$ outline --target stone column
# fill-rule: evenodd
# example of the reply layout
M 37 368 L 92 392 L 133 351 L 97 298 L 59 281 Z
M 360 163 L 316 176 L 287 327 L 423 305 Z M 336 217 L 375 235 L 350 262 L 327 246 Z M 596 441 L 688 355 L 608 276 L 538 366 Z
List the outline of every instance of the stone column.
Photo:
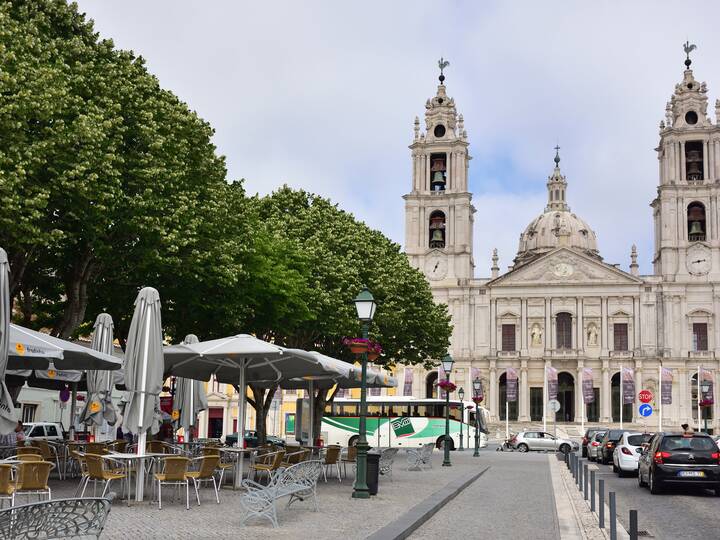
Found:
M 709 181 L 709 162 L 710 158 L 708 150 L 708 141 L 703 141 L 703 177 L 704 181 Z
M 685 145 L 684 141 L 680 143 L 680 177 L 682 181 L 687 181 L 686 172 L 686 164 Z
M 496 315 L 497 307 L 497 299 L 490 298 L 490 303 L 490 354 L 493 356 L 497 354 L 497 319 Z
M 527 299 L 521 299 L 521 324 L 520 332 L 521 340 L 520 349 L 522 357 L 528 355 L 528 342 L 527 313 Z
M 575 417 L 574 422 L 578 424 L 582 422 L 582 416 L 584 413 L 584 403 L 582 393 L 582 372 L 584 367 L 584 363 L 582 360 L 578 360 L 575 379 Z
M 528 410 L 529 396 L 528 373 L 527 360 L 521 360 L 520 377 L 519 400 L 518 420 L 522 422 L 527 422 L 529 419 Z
M 581 297 L 576 300 L 577 304 L 577 334 L 576 349 L 578 350 L 578 354 L 584 354 L 584 329 L 583 298 Z
M 680 390 L 679 403 L 679 423 L 687 422 L 691 425 L 692 413 L 690 408 L 691 395 L 689 391 L 688 376 L 688 371 L 686 367 L 682 367 L 677 370 L 679 379 Z
M 641 321 L 640 312 L 641 304 L 640 297 L 633 297 L 633 313 L 634 317 L 633 348 L 630 350 L 640 351 L 642 347 L 641 340 Z
M 609 366 L 609 361 L 603 361 L 602 371 L 601 390 L 600 417 L 600 422 L 612 422 L 611 394 L 611 380 Z
M 545 317 L 544 340 L 544 344 L 545 354 L 551 354 L 550 352 L 552 348 L 551 327 L 551 299 L 546 296 L 544 305 L 545 309 Z
M 430 170 L 431 165 L 430 162 L 430 156 L 426 155 L 424 158 L 424 169 L 423 190 L 430 190 L 430 179 L 431 175 Z
M 452 188 L 452 180 L 455 167 L 454 164 L 454 156 L 453 152 L 447 152 L 446 177 L 446 191 L 450 191 Z
M 490 363 L 489 390 L 488 388 L 489 396 L 490 417 L 495 421 L 499 421 L 498 415 L 499 411 L 499 381 L 497 376 L 496 361 L 491 359 Z
M 608 356 L 608 297 L 601 297 L 601 356 Z

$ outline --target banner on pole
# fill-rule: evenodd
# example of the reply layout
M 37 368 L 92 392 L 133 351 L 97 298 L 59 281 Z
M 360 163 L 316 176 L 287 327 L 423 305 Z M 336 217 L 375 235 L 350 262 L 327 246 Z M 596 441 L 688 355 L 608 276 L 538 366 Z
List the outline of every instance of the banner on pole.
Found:
M 673 373 L 671 369 L 663 367 L 661 370 L 661 404 L 666 405 L 672 404 L 672 395 Z
M 708 370 L 700 367 L 700 372 L 701 376 L 700 381 L 700 406 L 709 406 L 714 404 L 714 387 L 713 374 Z M 703 391 L 703 386 L 707 386 L 707 389 Z
M 439 383 L 440 381 L 445 379 L 445 373 L 441 362 L 438 368 L 438 375 L 436 383 Z M 446 398 L 446 394 L 438 385 L 438 396 L 441 400 Z
M 592 368 L 583 368 L 582 375 L 582 385 L 583 401 L 586 405 L 594 402 L 595 398 L 593 386 L 593 379 Z
M 508 368 L 506 372 L 506 401 L 511 402 L 516 402 L 518 399 L 518 376 L 516 368 Z
M 406 367 L 404 369 L 404 379 L 403 392 L 403 396 L 412 396 L 413 377 L 413 373 L 412 368 Z
M 633 368 L 623 367 L 621 375 L 622 381 L 623 404 L 631 404 L 635 402 L 635 391 L 634 372 Z
M 557 369 L 550 366 L 546 366 L 546 374 L 548 397 L 548 401 L 556 400 L 558 392 L 558 374 Z

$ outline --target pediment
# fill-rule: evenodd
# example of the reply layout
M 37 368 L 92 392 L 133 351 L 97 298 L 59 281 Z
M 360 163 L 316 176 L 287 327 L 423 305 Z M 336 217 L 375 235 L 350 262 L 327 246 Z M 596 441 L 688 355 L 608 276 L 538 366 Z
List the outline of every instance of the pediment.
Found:
M 487 287 L 493 287 L 511 285 L 564 285 L 625 284 L 639 284 L 643 281 L 634 276 L 579 252 L 566 248 L 559 248 L 506 274 L 488 283 Z

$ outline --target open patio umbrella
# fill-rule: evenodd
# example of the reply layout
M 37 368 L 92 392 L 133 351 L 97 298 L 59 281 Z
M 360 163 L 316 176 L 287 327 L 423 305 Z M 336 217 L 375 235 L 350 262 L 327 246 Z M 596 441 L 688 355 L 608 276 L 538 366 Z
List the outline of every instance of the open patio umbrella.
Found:
M 13 402 L 4 380 L 5 373 L 8 363 L 10 317 L 9 276 L 10 269 L 7 254 L 4 249 L 0 248 L 0 434 L 4 435 L 13 432 L 17 425 L 17 417 Z
M 158 433 L 161 420 L 159 395 L 163 385 L 163 341 L 160 298 L 158 291 L 147 286 L 140 291 L 135 302 L 135 308 L 128 334 L 124 369 L 127 402 L 124 409 L 123 430 L 138 435 L 137 453 L 140 456 L 145 454 L 148 430 L 151 434 Z M 136 486 L 136 501 L 143 501 L 144 467 L 138 467 Z
M 178 377 L 176 384 L 176 390 L 173 399 L 173 416 L 177 415 L 177 426 L 183 428 L 189 441 L 192 436 L 192 427 L 197 426 L 197 418 L 200 411 L 207 409 L 208 405 L 206 392 L 203 383 L 192 379 Z M 199 343 L 198 337 L 193 334 L 188 334 L 183 341 L 184 344 L 190 344 Z
M 80 421 L 88 425 L 101 426 L 105 422 L 111 426 L 116 425 L 117 415 L 111 399 L 111 395 L 113 383 L 113 372 L 105 370 L 91 370 L 86 372 L 87 389 L 88 393 L 84 408 L 80 416 Z M 113 351 L 113 319 L 108 313 L 102 313 L 97 316 L 94 326 L 91 343 L 92 349 L 111 355 Z

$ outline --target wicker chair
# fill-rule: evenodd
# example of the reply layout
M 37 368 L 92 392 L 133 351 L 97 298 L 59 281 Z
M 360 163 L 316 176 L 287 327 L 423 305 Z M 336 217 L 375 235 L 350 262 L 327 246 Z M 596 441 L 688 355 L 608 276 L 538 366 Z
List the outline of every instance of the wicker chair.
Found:
M 116 440 L 108 444 L 108 448 L 116 452 L 121 453 L 125 453 L 128 445 L 128 441 L 120 439 L 121 440 Z
M 53 465 L 52 463 L 43 461 L 32 461 L 19 464 L 18 469 L 18 477 L 12 495 L 12 506 L 15 506 L 15 497 L 18 495 L 28 495 L 35 494 L 39 496 L 46 493 L 49 501 L 51 498 L 51 490 L 48 486 L 48 478 Z
M 58 474 L 58 478 L 62 480 L 62 472 L 60 466 L 60 462 L 58 454 L 55 448 L 50 446 L 48 442 L 44 440 L 36 440 L 34 442 L 35 446 L 39 449 L 44 461 L 54 462 L 56 465 L 56 469 Z
M 222 486 L 223 479 L 226 471 L 231 470 L 236 466 L 232 458 L 233 457 L 226 452 L 221 452 L 218 446 L 211 444 L 201 448 L 201 452 L 203 456 L 218 456 L 219 459 L 216 469 L 220 471 L 220 476 L 218 480 L 218 485 Z
M 3 500 L 9 500 L 12 505 L 14 490 L 14 486 L 12 481 L 13 469 L 12 465 L 8 464 L 0 464 L 0 508 L 2 508 L 4 504 Z
M 27 453 L 23 454 L 18 454 L 15 458 L 20 461 L 26 462 L 31 461 L 44 461 L 43 456 L 39 454 L 34 454 Z
M 146 449 L 148 453 L 165 454 L 170 454 L 170 450 L 168 446 L 165 442 L 161 441 L 148 441 L 147 444 Z
M 347 477 L 347 465 L 350 464 L 353 468 L 356 467 L 357 450 L 357 446 L 350 446 L 344 449 L 344 453 L 341 451 L 341 461 L 343 468 L 344 476 Z
M 162 497 L 162 485 L 185 485 L 186 489 L 186 509 L 189 509 L 189 484 L 188 467 L 191 460 L 188 458 L 180 456 L 170 456 L 162 459 L 163 467 L 163 472 L 154 474 L 158 487 L 158 501 L 159 509 L 161 509 Z
M 101 481 L 104 485 L 101 497 L 105 496 L 110 484 L 114 480 L 127 480 L 127 475 L 119 472 L 106 470 L 105 465 L 105 459 L 100 455 L 96 454 L 86 453 L 84 457 L 88 474 L 81 493 L 81 497 L 83 497 L 88 483 L 91 479 L 96 487 L 97 482 Z
M 18 446 L 16 452 L 17 455 L 31 454 L 38 455 L 42 455 L 40 448 L 32 446 Z
M 70 454 L 71 459 L 77 464 L 78 468 L 81 478 L 75 493 L 73 497 L 78 497 L 84 485 L 87 481 L 89 475 L 86 461 L 85 460 L 85 456 L 81 453 L 71 449 Z
M 90 454 L 99 455 L 108 455 L 109 451 L 105 443 L 99 443 L 96 442 L 92 443 L 87 443 L 85 449 L 86 453 Z
M 342 481 L 340 470 L 340 459 L 341 447 L 339 446 L 331 445 L 326 448 L 323 464 L 323 473 L 324 481 L 327 482 L 327 472 L 329 468 L 335 468 L 337 474 L 338 482 Z
M 256 456 L 257 461 L 250 463 L 250 473 L 254 477 L 255 472 L 265 472 L 268 476 L 268 480 L 269 482 L 273 472 L 277 471 L 281 466 L 285 453 L 284 449 L 276 452 L 268 453 Z
M 214 474 L 221 458 L 217 455 L 207 455 L 194 459 L 193 461 L 200 461 L 200 467 L 198 471 L 191 471 L 187 473 L 187 476 L 193 480 L 198 505 L 200 505 L 200 500 L 198 488 L 198 484 L 202 482 L 212 482 L 214 487 L 217 503 L 219 504 L 218 484 L 215 479 Z

